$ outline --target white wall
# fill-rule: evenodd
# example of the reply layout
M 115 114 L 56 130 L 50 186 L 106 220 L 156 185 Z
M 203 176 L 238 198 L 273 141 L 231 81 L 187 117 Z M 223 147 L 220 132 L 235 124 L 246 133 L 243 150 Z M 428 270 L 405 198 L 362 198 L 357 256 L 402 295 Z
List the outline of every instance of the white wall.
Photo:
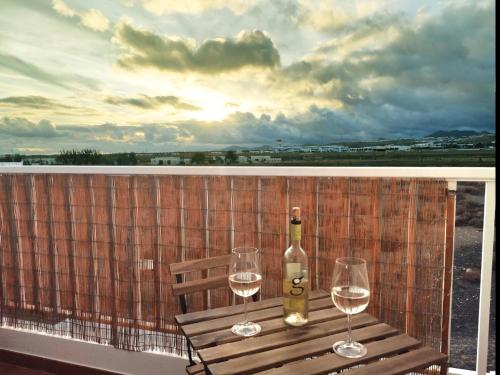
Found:
M 26 354 L 103 370 L 133 375 L 170 375 L 185 374 L 185 367 L 189 361 L 182 358 L 160 354 L 156 354 L 145 352 L 132 352 L 116 349 L 112 347 L 59 337 L 0 327 L 0 349 Z

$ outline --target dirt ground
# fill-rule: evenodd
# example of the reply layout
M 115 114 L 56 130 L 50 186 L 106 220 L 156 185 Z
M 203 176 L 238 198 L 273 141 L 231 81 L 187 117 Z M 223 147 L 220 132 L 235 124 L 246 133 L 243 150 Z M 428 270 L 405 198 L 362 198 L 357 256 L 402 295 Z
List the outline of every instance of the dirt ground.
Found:
M 476 361 L 477 336 L 478 322 L 479 296 L 480 282 L 474 277 L 468 277 L 466 270 L 469 268 L 479 272 L 481 267 L 482 221 L 484 192 L 477 185 L 465 184 L 459 184 L 457 191 L 457 219 L 456 224 L 453 281 L 452 322 L 450 360 L 450 366 L 475 371 Z M 488 354 L 488 371 L 495 370 L 496 364 L 495 352 L 496 330 L 496 295 L 495 290 L 496 278 L 494 257 L 492 281 L 492 294 L 491 301 L 489 349 Z

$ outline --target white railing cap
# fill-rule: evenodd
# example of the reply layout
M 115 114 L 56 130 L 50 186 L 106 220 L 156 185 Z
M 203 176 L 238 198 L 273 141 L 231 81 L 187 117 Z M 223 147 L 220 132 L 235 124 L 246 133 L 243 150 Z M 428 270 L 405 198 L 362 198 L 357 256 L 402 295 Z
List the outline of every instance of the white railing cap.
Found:
M 237 176 L 311 176 L 334 177 L 387 177 L 410 178 L 442 178 L 447 180 L 466 181 L 495 181 L 495 167 L 489 167 L 325 167 L 239 166 L 0 166 L 0 174 L 23 173 L 33 174 L 46 173 L 79 174 L 139 175 L 214 175 Z

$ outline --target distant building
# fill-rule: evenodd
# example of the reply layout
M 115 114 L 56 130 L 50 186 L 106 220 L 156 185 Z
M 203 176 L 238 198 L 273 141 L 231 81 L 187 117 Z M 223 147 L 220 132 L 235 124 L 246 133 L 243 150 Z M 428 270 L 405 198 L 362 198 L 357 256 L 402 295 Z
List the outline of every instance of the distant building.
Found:
M 19 166 L 23 166 L 23 162 L 22 161 L 20 162 L 0 162 L 0 166 L 8 167 Z
M 345 146 L 339 145 L 326 145 L 322 146 L 317 146 L 319 152 L 345 152 L 349 151 L 349 148 Z
M 435 146 L 434 142 L 426 142 L 428 143 L 422 143 L 414 144 L 413 143 L 412 148 L 420 149 L 425 148 L 431 148 L 435 147 Z
M 336 145 L 319 145 L 301 146 L 295 145 L 293 146 L 276 146 L 272 148 L 272 153 L 289 152 L 311 153 L 320 152 L 348 152 L 349 150 L 348 146 Z
M 353 148 L 349 148 L 349 151 L 354 152 L 360 152 L 379 151 L 407 151 L 411 149 L 411 147 L 410 146 L 402 145 L 396 145 L 390 144 L 388 145 L 382 145 L 368 146 Z
M 281 162 L 281 158 L 273 157 L 270 155 L 251 155 L 249 159 L 252 163 L 264 163 L 268 164 L 275 163 L 279 163 Z
M 247 164 L 249 161 L 249 157 L 245 155 L 239 155 L 237 158 L 237 162 L 241 164 Z
M 150 164 L 153 165 L 179 165 L 181 162 L 181 158 L 178 156 L 165 156 L 163 157 L 156 157 L 151 159 Z
M 23 160 L 26 164 L 35 165 L 52 165 L 56 164 L 56 158 L 54 157 L 31 157 L 29 158 L 24 158 Z
M 218 155 L 212 155 L 210 158 L 210 160 L 217 162 L 225 162 L 226 158 L 226 156 L 219 153 Z
M 258 163 L 266 163 L 270 161 L 271 157 L 270 155 L 251 155 L 250 157 L 250 161 L 253 163 L 257 162 Z
M 411 146 L 405 145 L 396 145 L 398 151 L 409 151 L 411 148 Z

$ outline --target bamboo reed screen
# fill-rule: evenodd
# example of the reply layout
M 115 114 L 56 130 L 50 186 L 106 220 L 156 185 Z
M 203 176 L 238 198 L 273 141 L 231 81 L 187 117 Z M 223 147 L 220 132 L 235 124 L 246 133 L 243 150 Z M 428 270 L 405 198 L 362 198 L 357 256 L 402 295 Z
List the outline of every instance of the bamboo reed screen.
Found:
M 172 318 L 180 312 L 177 301 L 172 295 L 170 285 L 175 282 L 168 269 L 169 263 L 229 253 L 232 247 L 246 245 L 262 248 L 263 277 L 262 299 L 281 295 L 281 259 L 288 242 L 289 207 L 302 206 L 303 247 L 308 252 L 312 288 L 329 289 L 334 260 L 342 256 L 357 256 L 367 259 L 372 293 L 368 311 L 386 322 L 444 352 L 448 350 L 449 297 L 454 215 L 454 198 L 447 191 L 447 182 L 435 180 L 301 177 L 160 176 L 64 175 L 56 174 L 8 174 L 0 176 L 0 315 L 4 325 L 73 337 L 137 351 L 153 349 L 181 354 L 185 348 Z M 188 303 L 191 311 L 233 303 L 228 290 L 214 290 L 207 294 L 190 296 Z

